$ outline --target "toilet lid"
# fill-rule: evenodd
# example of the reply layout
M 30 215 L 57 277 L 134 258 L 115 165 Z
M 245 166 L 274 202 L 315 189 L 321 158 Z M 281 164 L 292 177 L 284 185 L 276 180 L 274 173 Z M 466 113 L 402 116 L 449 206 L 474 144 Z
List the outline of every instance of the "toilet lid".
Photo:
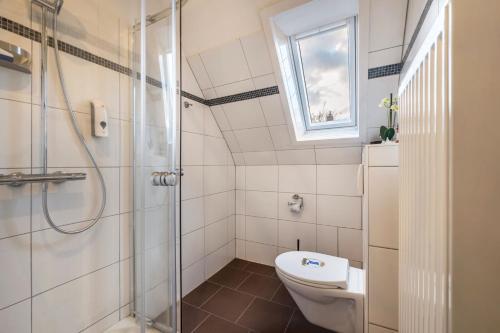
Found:
M 301 251 L 291 251 L 279 255 L 275 260 L 276 267 L 285 274 L 301 281 L 322 285 L 345 289 L 348 287 L 348 281 L 349 263 L 347 259 L 313 252 Z

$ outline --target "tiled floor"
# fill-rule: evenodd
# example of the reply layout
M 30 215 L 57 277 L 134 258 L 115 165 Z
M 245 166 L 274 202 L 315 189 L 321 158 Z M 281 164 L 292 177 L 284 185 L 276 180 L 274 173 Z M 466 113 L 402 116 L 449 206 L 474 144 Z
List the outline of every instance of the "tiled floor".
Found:
M 333 333 L 330 331 L 313 325 L 306 320 L 277 276 L 273 267 L 235 259 L 211 278 L 183 298 L 182 309 L 182 333 L 246 333 L 251 332 L 274 333 Z

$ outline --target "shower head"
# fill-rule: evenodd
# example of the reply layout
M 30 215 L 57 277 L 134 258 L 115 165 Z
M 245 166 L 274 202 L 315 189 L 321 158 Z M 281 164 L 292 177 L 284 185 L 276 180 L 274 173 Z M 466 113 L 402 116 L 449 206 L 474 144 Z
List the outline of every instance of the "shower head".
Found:
M 59 14 L 62 8 L 64 0 L 54 0 L 53 2 L 46 0 L 32 0 L 31 2 L 34 4 L 38 5 L 51 11 L 57 15 Z
M 56 0 L 54 5 L 55 7 L 55 12 L 58 16 L 62 8 L 64 1 L 65 0 Z

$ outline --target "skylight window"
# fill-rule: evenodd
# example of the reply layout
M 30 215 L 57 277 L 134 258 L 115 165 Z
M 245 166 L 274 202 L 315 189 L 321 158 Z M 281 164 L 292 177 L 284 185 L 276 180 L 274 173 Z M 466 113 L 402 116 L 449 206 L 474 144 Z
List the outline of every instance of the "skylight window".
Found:
M 356 68 L 355 61 L 355 26 L 354 17 L 337 23 L 290 37 L 291 45 L 305 126 L 307 130 L 326 129 L 345 127 L 353 127 L 357 125 L 355 86 L 356 88 L 355 75 Z

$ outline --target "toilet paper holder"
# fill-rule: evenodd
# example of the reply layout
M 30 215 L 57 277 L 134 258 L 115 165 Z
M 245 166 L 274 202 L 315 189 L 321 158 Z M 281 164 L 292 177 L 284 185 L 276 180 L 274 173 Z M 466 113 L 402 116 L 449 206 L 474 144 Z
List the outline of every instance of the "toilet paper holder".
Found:
M 291 201 L 288 201 L 288 205 L 290 209 L 293 213 L 300 213 L 303 209 L 304 204 L 303 201 L 303 197 L 299 196 L 298 194 L 294 194 Z

